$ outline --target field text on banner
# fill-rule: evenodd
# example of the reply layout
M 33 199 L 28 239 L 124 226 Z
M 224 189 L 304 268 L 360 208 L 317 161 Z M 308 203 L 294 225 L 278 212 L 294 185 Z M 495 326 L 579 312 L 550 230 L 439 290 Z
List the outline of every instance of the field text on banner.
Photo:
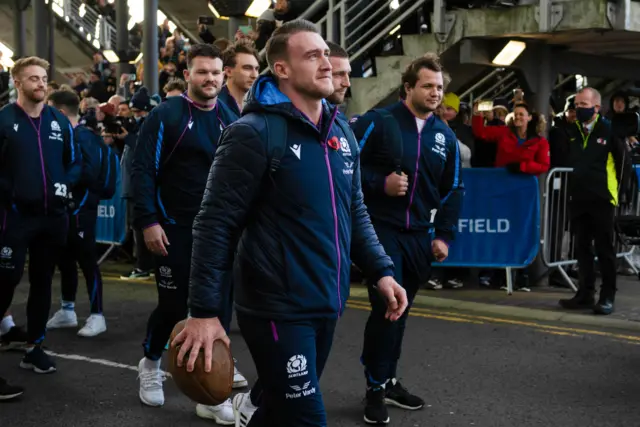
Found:
M 97 243 L 116 245 L 120 245 L 124 242 L 126 235 L 126 201 L 122 197 L 122 184 L 119 176 L 116 183 L 116 188 L 114 196 L 109 200 L 102 200 L 98 206 L 98 212 L 96 228 L 96 239 Z
M 455 240 L 451 244 L 448 259 L 443 263 L 433 264 L 446 266 L 502 268 L 507 267 L 525 267 L 533 261 L 539 249 L 540 239 L 540 197 L 537 177 L 527 175 L 514 175 L 501 168 L 489 169 L 480 168 L 476 169 L 463 169 L 462 173 L 465 190 L 462 209 L 456 232 Z

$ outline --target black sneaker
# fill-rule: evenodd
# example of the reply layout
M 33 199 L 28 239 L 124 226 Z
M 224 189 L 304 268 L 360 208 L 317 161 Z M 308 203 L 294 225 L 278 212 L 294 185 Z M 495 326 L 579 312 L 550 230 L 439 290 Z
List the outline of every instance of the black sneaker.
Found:
M 369 424 L 375 424 L 380 425 L 389 423 L 390 420 L 385 402 L 385 389 L 381 387 L 374 389 L 368 389 L 366 395 L 366 404 L 364 414 L 364 421 Z
M 9 385 L 5 379 L 0 377 L 0 401 L 7 401 L 16 398 L 20 396 L 24 393 L 24 389 L 20 387 L 16 386 Z
M 39 374 L 44 374 L 56 372 L 56 367 L 54 362 L 50 358 L 42 349 L 40 346 L 37 346 L 27 353 L 20 364 L 20 367 L 24 369 L 29 369 Z
M 423 400 L 417 396 L 410 394 L 408 390 L 401 385 L 396 379 L 392 379 L 387 383 L 386 388 L 385 403 L 396 406 L 403 409 L 412 410 L 417 410 L 423 408 L 425 404 L 424 400 Z
M 27 335 L 24 330 L 17 326 L 13 326 L 7 333 L 0 336 L 0 349 L 4 350 L 23 349 L 27 342 Z
M 135 268 L 132 272 L 127 275 L 121 275 L 120 278 L 122 280 L 146 280 L 150 278 L 151 276 L 151 272 L 149 271 L 144 271 L 137 268 Z

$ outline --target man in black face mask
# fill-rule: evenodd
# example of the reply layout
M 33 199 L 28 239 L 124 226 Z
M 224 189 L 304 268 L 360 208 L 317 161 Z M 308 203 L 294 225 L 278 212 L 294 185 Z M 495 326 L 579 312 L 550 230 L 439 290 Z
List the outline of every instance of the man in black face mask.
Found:
M 614 243 L 614 221 L 615 209 L 623 192 L 619 183 L 624 182 L 623 178 L 632 172 L 628 154 L 621 138 L 615 136 L 610 122 L 599 114 L 601 99 L 600 93 L 592 88 L 584 88 L 575 96 L 576 116 L 576 124 L 568 127 L 562 146 L 566 148 L 569 165 L 574 169 L 569 181 L 570 216 L 576 235 L 576 247 L 579 275 L 579 290 L 573 298 L 560 300 L 560 305 L 567 309 L 592 308 L 596 314 L 607 315 L 613 313 L 616 288 L 616 257 Z M 595 305 L 595 280 L 594 258 L 591 248 L 594 241 L 602 278 L 602 284 L 598 302 Z

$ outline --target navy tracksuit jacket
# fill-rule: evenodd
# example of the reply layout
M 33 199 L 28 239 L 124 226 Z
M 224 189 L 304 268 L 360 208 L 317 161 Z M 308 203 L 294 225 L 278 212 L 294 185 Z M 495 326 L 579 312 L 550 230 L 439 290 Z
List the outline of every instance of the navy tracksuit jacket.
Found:
M 15 102 L 0 109 L 0 312 L 4 313 L 11 305 L 15 286 L 19 283 L 22 276 L 27 250 L 30 256 L 29 273 L 31 285 L 27 313 L 29 329 L 28 334 L 30 342 L 39 343 L 44 339 L 45 329 L 51 301 L 51 283 L 57 255 L 65 243 L 67 232 L 69 193 L 81 176 L 81 157 L 70 122 L 59 112 L 53 108 L 45 105 L 39 118 L 31 118 Z
M 238 322 L 255 362 L 264 393 L 260 405 L 249 426 L 276 425 L 280 427 L 326 426 L 326 417 L 318 382 L 329 353 L 336 321 L 343 311 L 348 297 L 351 259 L 373 280 L 392 274 L 393 264 L 378 241 L 363 202 L 360 179 L 359 150 L 347 123 L 337 118 L 337 109 L 324 105 L 320 127 L 309 121 L 278 88 L 271 77 L 264 76 L 254 83 L 243 111 L 243 117 L 225 131 L 212 167 L 201 209 L 194 223 L 194 239 L 190 289 L 190 310 L 193 317 L 215 317 L 221 314 L 223 296 L 233 269 Z M 284 118 L 287 127 L 285 151 L 274 174 L 269 171 L 271 157 L 264 118 L 266 113 L 277 114 Z
M 117 162 L 112 162 L 106 151 L 106 147 L 102 138 L 90 129 L 84 126 L 77 126 L 74 130 L 75 139 L 83 155 L 82 175 L 80 180 L 73 190 L 74 204 L 70 211 L 67 245 L 61 254 L 58 265 L 61 275 L 62 302 L 75 302 L 78 285 L 78 275 L 76 263 L 80 266 L 86 281 L 86 287 L 90 302 L 90 309 L 92 314 L 101 314 L 103 310 L 102 303 L 102 278 L 97 261 L 96 234 L 97 209 L 100 199 L 99 193 L 103 190 L 99 187 L 109 180 L 111 175 L 120 173 Z
M 388 141 L 392 133 L 384 128 L 382 116 L 373 110 L 352 121 L 352 127 L 362 150 L 362 176 L 365 201 L 377 233 L 386 251 L 394 261 L 396 279 L 406 290 L 411 305 L 420 285 L 428 280 L 433 258 L 431 245 L 433 238 L 442 240 L 448 244 L 453 240 L 461 206 L 463 191 L 461 175 L 461 164 L 457 139 L 449 127 L 433 114 L 426 121 L 420 132 L 415 117 L 402 101 L 385 108 L 399 124 L 401 141 Z M 405 325 L 409 310 L 396 322 L 385 320 L 386 305 L 378 293 L 369 286 L 369 297 L 373 308 L 366 327 L 362 360 L 366 369 L 367 380 L 371 386 L 381 384 L 396 376 L 397 365 L 400 354 Z M 406 197 L 391 197 L 385 194 L 386 177 L 395 171 L 392 146 L 402 143 L 401 169 L 409 178 L 409 187 Z
M 222 130 L 237 118 L 224 103 L 218 100 L 213 111 L 201 111 L 184 96 L 170 98 L 153 109 L 142 125 L 136 146 L 132 168 L 132 181 L 135 205 L 134 210 L 134 226 L 144 229 L 154 224 L 161 224 L 171 245 L 167 246 L 168 256 L 156 256 L 156 279 L 159 296 L 158 306 L 149 319 L 146 338 L 143 345 L 146 357 L 155 360 L 159 359 L 175 324 L 188 316 L 187 302 L 189 297 L 189 271 L 191 263 L 192 237 L 192 224 L 200 208 L 208 176 Z M 232 297 L 229 292 L 225 297 L 226 328 L 230 322 Z

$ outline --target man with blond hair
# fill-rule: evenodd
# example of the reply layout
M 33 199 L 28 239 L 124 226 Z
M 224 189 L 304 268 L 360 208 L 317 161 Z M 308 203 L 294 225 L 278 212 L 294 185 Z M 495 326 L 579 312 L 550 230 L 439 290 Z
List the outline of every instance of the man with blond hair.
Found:
M 10 307 L 15 289 L 22 277 L 27 251 L 30 259 L 29 268 L 30 289 L 27 307 L 28 337 L 27 353 L 20 364 L 22 368 L 33 370 L 37 373 L 50 373 L 56 370 L 55 364 L 42 349 L 51 302 L 51 286 L 56 261 L 55 257 L 66 242 L 68 222 L 67 212 L 71 198 L 71 190 L 80 178 L 81 170 L 81 161 L 79 149 L 73 138 L 73 128 L 67 119 L 55 108 L 45 105 L 48 79 L 47 74 L 49 62 L 37 57 L 28 57 L 16 61 L 11 73 L 18 95 L 17 101 L 0 110 L 0 247 L 0 313 L 4 313 Z

